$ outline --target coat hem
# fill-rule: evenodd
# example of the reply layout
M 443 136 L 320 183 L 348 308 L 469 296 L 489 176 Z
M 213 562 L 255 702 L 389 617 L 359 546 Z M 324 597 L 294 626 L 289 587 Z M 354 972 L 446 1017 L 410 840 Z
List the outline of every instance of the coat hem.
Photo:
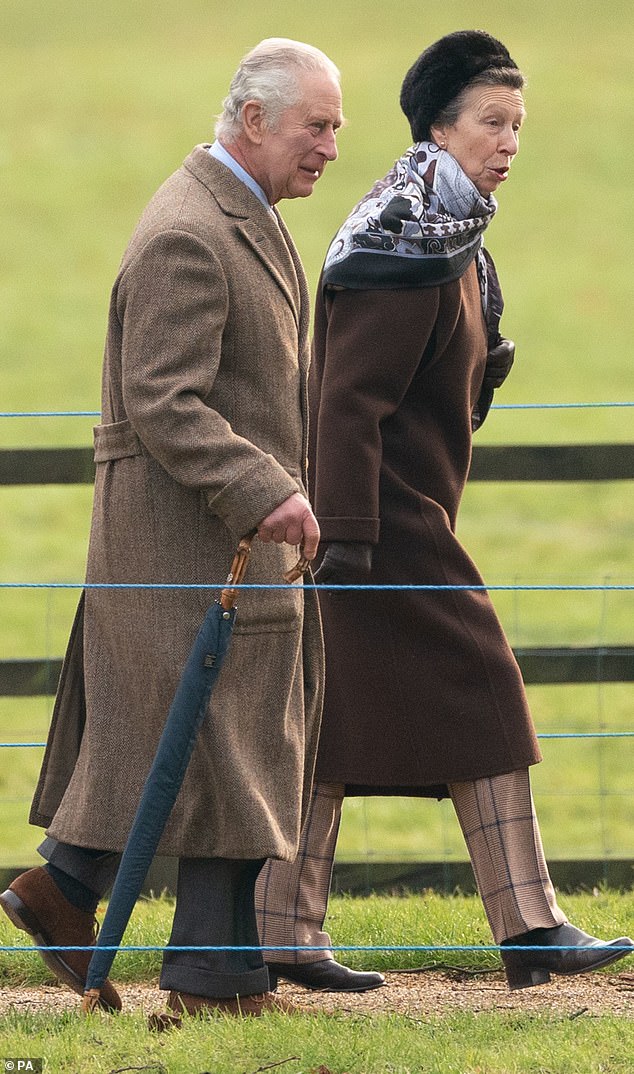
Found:
M 492 778 L 528 768 L 542 762 L 542 755 L 532 755 L 531 758 L 515 762 L 509 762 L 494 769 L 490 769 L 476 773 L 455 775 L 426 782 L 415 781 L 394 783 L 368 782 L 367 772 L 363 782 L 348 778 L 337 772 L 318 770 L 315 777 L 317 782 L 344 784 L 346 797 L 370 797 L 374 796 L 389 797 L 424 797 L 441 798 L 449 796 L 448 784 L 453 783 L 474 782 L 480 779 Z

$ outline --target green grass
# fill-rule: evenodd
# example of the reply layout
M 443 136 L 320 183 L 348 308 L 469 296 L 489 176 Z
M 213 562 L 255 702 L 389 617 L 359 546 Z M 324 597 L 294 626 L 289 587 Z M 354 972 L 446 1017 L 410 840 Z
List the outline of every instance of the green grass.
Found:
M 444 1015 L 350 1014 L 286 1017 L 270 1016 L 258 1022 L 238 1022 L 220 1017 L 209 1023 L 190 1023 L 178 1032 L 158 1038 L 148 1033 L 142 1014 L 84 1018 L 77 1011 L 59 1015 L 11 1013 L 0 1021 L 0 1052 L 7 1056 L 44 1056 L 54 1074 L 113 1074 L 126 1068 L 178 1074 L 199 1074 L 203 1071 L 243 1074 L 276 1065 L 290 1074 L 316 1074 L 322 1066 L 334 1074 L 624 1074 L 631 1070 L 632 1022 L 624 1018 L 587 1011 L 575 1018 L 552 1009 L 548 1014 L 497 1011 L 472 1013 L 449 1011 Z M 328 924 L 335 943 L 349 945 L 488 945 L 490 941 L 479 899 L 457 895 L 446 897 L 425 893 L 401 898 L 371 897 L 366 899 L 332 898 Z M 449 965 L 471 973 L 500 969 L 496 952 L 373 952 L 348 952 L 342 956 L 350 965 L 388 970 Z M 605 891 L 592 895 L 563 897 L 562 907 L 578 925 L 608 937 L 634 929 L 634 896 Z M 162 899 L 139 903 L 124 941 L 129 944 L 162 945 L 169 933 L 173 903 Z M 52 983 L 36 954 L 0 954 L 0 982 L 5 988 Z M 160 955 L 133 952 L 117 955 L 112 975 L 115 981 L 157 983 Z M 0 921 L 0 945 L 24 940 L 6 921 Z
M 553 1014 L 503 1013 L 455 1013 L 441 1018 L 437 1016 L 410 1017 L 398 1015 L 271 1016 L 241 1023 L 224 1018 L 193 1024 L 159 1038 L 149 1033 L 142 1015 L 122 1015 L 108 1021 L 97 1015 L 86 1019 L 74 1014 L 55 1016 L 19 1014 L 7 1019 L 0 1039 L 5 1055 L 45 1056 L 49 1070 L 59 1074 L 105 1074 L 136 1070 L 154 1074 L 250 1074 L 271 1069 L 286 1074 L 419 1074 L 630 1074 L 632 1037 L 622 1019 L 610 1016 L 570 1018 Z
M 347 128 L 340 136 L 340 160 L 330 168 L 309 202 L 287 203 L 284 208 L 314 284 L 328 239 L 352 204 L 402 149 L 410 136 L 397 99 L 402 75 L 421 47 L 451 28 L 474 25 L 473 7 L 465 0 L 422 12 L 415 0 L 404 0 L 392 19 L 379 4 L 366 4 L 362 18 L 354 6 L 324 0 L 313 7 L 274 0 L 259 10 L 248 0 L 238 0 L 229 8 L 215 0 L 186 0 L 182 3 L 113 0 L 99 7 L 76 0 L 57 0 L 54 20 L 37 1 L 5 0 L 0 15 L 0 54 L 4 76 L 2 255 L 10 271 L 3 276 L 0 330 L 6 399 L 47 406 L 96 404 L 107 294 L 128 234 L 147 197 L 196 142 L 211 136 L 213 121 L 238 58 L 258 38 L 273 33 L 310 39 L 330 53 L 342 69 Z M 627 308 L 629 293 L 629 141 L 625 136 L 633 106 L 627 42 L 632 29 L 632 7 L 624 0 L 612 3 L 608 21 L 593 0 L 553 5 L 539 0 L 527 7 L 518 0 L 491 0 L 483 17 L 488 29 L 505 39 L 529 75 L 528 118 L 512 180 L 500 194 L 501 211 L 490 232 L 490 246 L 498 258 L 507 296 L 507 326 L 520 343 L 517 368 L 505 394 L 506 399 L 580 397 L 588 399 L 632 397 Z M 550 415 L 524 419 L 523 439 L 533 439 L 537 427 L 552 438 L 553 420 Z M 614 415 L 593 415 L 593 428 L 612 437 Z M 576 434 L 579 419 L 575 414 L 556 417 L 561 430 Z
M 287 1074 L 420 1074 L 630 1074 L 632 1037 L 622 1019 L 610 1016 L 570 1018 L 553 1014 L 501 1013 L 458 1013 L 445 1016 L 355 1015 L 346 1014 L 286 1017 L 278 1015 L 240 1023 L 224 1018 L 193 1024 L 159 1038 L 149 1033 L 142 1015 L 122 1015 L 108 1021 L 97 1015 L 86 1019 L 74 1014 L 55 1016 L 19 1014 L 7 1019 L 0 1039 L 5 1055 L 45 1056 L 49 1070 L 59 1074 L 101 1074 L 137 1070 L 153 1074 L 252 1074 L 269 1069 Z
M 2 410 L 99 409 L 101 358 L 109 290 L 131 229 L 148 197 L 197 142 L 211 138 L 214 117 L 240 55 L 264 35 L 285 35 L 313 42 L 329 52 L 342 69 L 347 127 L 340 135 L 340 160 L 330 167 L 310 200 L 282 205 L 314 287 L 327 242 L 351 206 L 410 140 L 396 99 L 403 72 L 425 45 L 451 29 L 481 25 L 504 40 L 530 77 L 522 149 L 488 237 L 508 302 L 503 328 L 518 344 L 514 373 L 499 394 L 499 402 L 632 400 L 634 369 L 631 359 L 631 50 L 632 4 L 616 0 L 607 9 L 593 1 L 491 0 L 482 12 L 465 0 L 422 8 L 420 3 L 305 3 L 202 0 L 111 0 L 99 5 L 79 0 L 3 0 L 0 10 L 0 66 L 4 76 L 0 136 L 0 374 Z M 276 1063 L 284 1074 L 307 1074 L 323 1067 L 340 1074 L 629 1074 L 634 1047 L 630 1021 L 588 1014 L 574 1020 L 552 1015 L 495 1012 L 438 1017 L 342 1016 L 193 1026 L 159 1040 L 149 1036 L 140 1015 L 111 1019 L 15 1014 L 0 1023 L 0 1055 L 46 1056 L 46 1069 L 57 1074 L 105 1074 L 130 1067 L 169 1074 L 245 1074 Z M 459 533 L 490 583 L 631 582 L 632 515 L 628 485 L 477 486 L 467 489 Z M 631 856 L 631 743 L 548 743 L 533 780 L 549 856 Z M 89 488 L 0 488 L 0 581 L 81 581 L 91 511 Z M 423 900 L 332 900 L 330 924 L 338 942 L 489 942 L 478 900 L 429 896 Z M 494 596 L 513 644 L 631 644 L 632 594 L 515 594 Z M 465 856 L 447 803 L 379 800 L 346 802 L 339 855 L 354 858 Z M 482 443 L 631 441 L 631 410 L 598 410 L 494 411 L 477 439 Z M 67 639 L 77 593 L 0 590 L 1 657 L 59 656 Z M 539 731 L 631 729 L 630 685 L 530 689 Z M 25 821 L 41 751 L 4 750 L 0 756 L 0 864 L 30 864 L 38 835 Z M 0 447 L 90 443 L 92 419 L 0 419 Z M 562 897 L 563 906 L 579 924 L 604 935 L 632 931 L 632 896 Z M 1 740 L 40 740 L 50 720 L 50 699 L 0 699 Z M 138 908 L 128 936 L 164 943 L 169 931 L 170 906 L 158 901 Z M 3 986 L 47 979 L 35 955 L 0 959 Z M 155 979 L 158 955 L 118 956 L 118 979 Z M 415 956 L 350 954 L 350 964 L 396 966 Z M 495 954 L 459 955 L 491 967 Z M 16 935 L 0 923 L 0 943 Z

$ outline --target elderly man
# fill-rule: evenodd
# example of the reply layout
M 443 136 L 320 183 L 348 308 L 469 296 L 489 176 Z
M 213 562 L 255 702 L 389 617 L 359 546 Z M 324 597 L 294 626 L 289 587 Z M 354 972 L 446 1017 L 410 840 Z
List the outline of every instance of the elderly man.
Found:
M 131 239 L 112 293 L 103 374 L 102 423 L 95 430 L 96 481 L 87 582 L 131 583 L 130 589 L 85 589 L 70 640 L 31 821 L 49 829 L 39 851 L 48 863 L 21 875 L 0 898 L 12 922 L 35 937 L 56 976 L 81 994 L 90 953 L 47 951 L 46 946 L 92 944 L 96 905 L 111 884 L 182 667 L 210 600 L 204 590 L 135 588 L 135 583 L 223 583 L 238 538 L 257 528 L 248 582 L 279 583 L 302 547 L 307 560 L 316 554 L 320 532 L 306 496 L 306 387 L 309 310 L 305 278 L 297 252 L 275 205 L 283 198 L 308 197 L 328 162 L 337 158 L 335 135 L 342 121 L 339 72 L 319 49 L 284 39 L 268 39 L 247 54 L 232 81 L 213 145 L 199 145 L 151 199 Z M 180 861 L 171 945 L 249 947 L 259 943 L 253 901 L 254 883 L 265 858 L 294 859 L 312 778 L 322 696 L 323 658 L 316 597 L 300 585 L 244 593 L 231 648 L 160 848 Z M 165 951 L 160 987 L 169 991 L 167 1022 L 208 1009 L 256 1016 L 269 1009 L 289 1009 L 271 994 L 264 958 L 256 951 Z M 105 1008 L 120 1008 L 118 992 L 107 981 L 100 1000 Z

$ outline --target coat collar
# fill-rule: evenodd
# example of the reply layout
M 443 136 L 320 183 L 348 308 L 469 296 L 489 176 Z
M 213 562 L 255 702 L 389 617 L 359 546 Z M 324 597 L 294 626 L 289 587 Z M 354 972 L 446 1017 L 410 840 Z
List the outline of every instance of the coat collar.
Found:
M 267 210 L 248 187 L 242 182 L 223 164 L 210 155 L 208 143 L 195 146 L 184 162 L 184 167 L 194 175 L 211 193 L 225 214 L 240 219 L 259 218 L 267 215 Z
M 225 215 L 234 218 L 236 231 L 265 266 L 283 292 L 293 311 L 300 335 L 300 346 L 308 330 L 308 295 L 304 272 L 299 256 L 289 233 L 277 210 L 268 211 L 251 190 L 242 182 L 222 163 L 211 156 L 206 145 L 197 145 L 184 162 L 185 169 L 192 173 L 209 191 Z

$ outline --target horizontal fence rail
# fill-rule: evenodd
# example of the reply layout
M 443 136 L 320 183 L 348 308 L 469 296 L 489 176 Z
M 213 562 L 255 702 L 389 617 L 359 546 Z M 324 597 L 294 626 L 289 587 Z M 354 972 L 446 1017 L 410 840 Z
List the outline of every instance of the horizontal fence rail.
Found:
M 530 685 L 545 684 L 574 684 L 630 682 L 634 681 L 634 647 L 616 646 L 612 647 L 519 647 L 514 649 L 525 683 Z M 62 663 L 61 658 L 33 658 L 24 659 L 0 660 L 0 696 L 42 696 L 55 694 Z
M 469 481 L 488 482 L 616 481 L 634 479 L 634 443 L 611 444 L 539 445 L 487 445 L 474 447 Z M 92 447 L 69 448 L 13 448 L 0 450 L 0 485 L 69 484 L 93 484 L 95 470 Z

